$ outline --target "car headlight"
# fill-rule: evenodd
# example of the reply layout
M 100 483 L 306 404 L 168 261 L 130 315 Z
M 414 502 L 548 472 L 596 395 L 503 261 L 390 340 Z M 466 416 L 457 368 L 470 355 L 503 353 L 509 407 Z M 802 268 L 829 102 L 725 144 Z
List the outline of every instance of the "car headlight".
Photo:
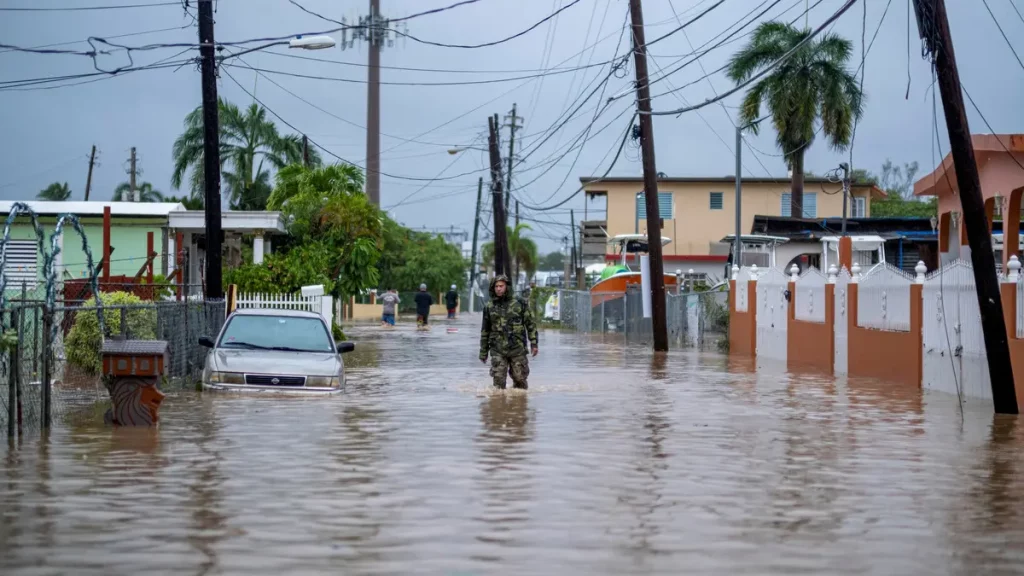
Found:
M 336 388 L 340 386 L 340 378 L 336 376 L 332 377 L 324 376 L 309 376 L 306 380 L 306 387 L 313 387 Z
M 236 384 L 244 384 L 244 376 L 240 373 L 211 371 L 209 374 L 208 382 L 211 383 Z

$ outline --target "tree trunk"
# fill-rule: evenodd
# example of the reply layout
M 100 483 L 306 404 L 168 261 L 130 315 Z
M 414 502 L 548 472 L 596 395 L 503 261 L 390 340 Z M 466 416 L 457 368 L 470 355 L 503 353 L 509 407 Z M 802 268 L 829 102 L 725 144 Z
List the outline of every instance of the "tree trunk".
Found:
M 800 150 L 792 155 L 791 170 L 792 170 L 791 185 L 791 218 L 800 218 L 804 217 L 804 204 L 803 200 L 804 184 L 804 151 Z

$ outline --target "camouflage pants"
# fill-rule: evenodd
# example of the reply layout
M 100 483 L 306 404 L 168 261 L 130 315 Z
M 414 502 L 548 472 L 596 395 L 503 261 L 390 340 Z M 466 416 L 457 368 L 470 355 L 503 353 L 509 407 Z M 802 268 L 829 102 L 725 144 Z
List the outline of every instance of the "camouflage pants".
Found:
M 528 385 L 527 380 L 530 372 L 528 358 L 525 354 L 521 355 L 509 357 L 501 356 L 491 356 L 491 368 L 490 372 L 493 379 L 493 385 L 497 388 L 506 389 L 506 377 L 511 374 L 514 388 L 527 389 Z

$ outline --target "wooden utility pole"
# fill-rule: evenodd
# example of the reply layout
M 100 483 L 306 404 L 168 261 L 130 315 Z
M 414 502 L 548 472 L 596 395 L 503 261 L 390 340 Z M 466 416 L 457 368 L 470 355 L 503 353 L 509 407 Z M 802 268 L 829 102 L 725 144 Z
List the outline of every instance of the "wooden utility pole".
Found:
M 84 200 L 89 202 L 89 198 L 91 190 L 91 186 L 93 170 L 95 164 L 96 150 L 96 146 L 92 145 L 90 157 L 89 164 Z
M 380 25 L 380 0 L 370 0 L 370 25 L 367 31 L 369 36 L 367 99 L 366 172 L 366 192 L 370 203 L 376 206 L 380 206 L 380 56 L 383 40 Z
M 128 201 L 135 202 L 140 201 L 136 197 L 136 148 L 131 146 L 130 155 L 130 166 L 129 189 L 129 197 Z
M 647 228 L 650 269 L 650 282 L 652 313 L 653 343 L 654 351 L 668 351 L 668 345 L 664 283 L 664 269 L 662 257 L 661 226 L 654 147 L 653 124 L 651 110 L 642 9 L 640 0 L 630 0 L 630 8 L 633 38 L 637 99 L 639 118 Z
M 943 106 L 963 214 L 963 223 L 966 227 L 981 318 L 995 412 L 1003 414 L 1018 414 L 1018 408 L 992 243 L 968 121 L 961 92 L 961 87 L 944 0 L 913 0 L 919 29 L 933 61 Z
M 514 157 L 514 150 L 515 134 L 517 127 L 517 123 L 516 104 L 514 103 L 511 111 L 509 124 L 510 128 L 510 139 L 508 159 L 508 171 L 506 176 L 507 180 L 506 182 L 504 206 L 506 213 L 509 209 L 510 205 L 512 182 L 512 177 Z
M 310 168 L 310 163 L 308 143 L 308 136 L 303 133 L 302 142 L 303 164 L 306 168 Z
M 572 263 L 573 270 L 576 270 L 578 267 L 578 261 L 577 240 L 575 222 L 574 214 L 574 210 L 570 209 L 570 214 L 572 241 L 573 254 Z
M 483 179 L 481 176 L 478 181 L 478 188 L 472 246 L 471 253 L 471 259 L 469 304 L 468 309 L 471 314 L 474 310 L 475 291 L 477 272 L 478 236 L 479 232 L 481 208 L 482 202 L 482 189 Z
M 498 124 L 496 115 L 488 118 L 489 128 L 489 135 L 488 140 L 491 165 L 492 193 L 494 220 L 495 274 L 509 275 L 511 271 L 507 232 L 507 219 L 504 207 L 501 159 L 498 147 Z
M 213 0 L 198 0 L 198 23 L 201 63 L 202 97 L 204 135 L 205 236 L 205 295 L 207 299 L 223 299 L 222 274 L 222 230 L 218 102 L 217 92 L 213 8 Z

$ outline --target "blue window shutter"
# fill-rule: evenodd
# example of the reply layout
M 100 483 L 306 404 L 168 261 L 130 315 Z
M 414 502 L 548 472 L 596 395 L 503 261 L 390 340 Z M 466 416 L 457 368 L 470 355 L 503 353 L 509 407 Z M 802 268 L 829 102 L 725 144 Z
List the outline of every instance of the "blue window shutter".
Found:
M 817 194 L 815 193 L 804 193 L 804 200 L 803 209 L 805 218 L 817 218 L 817 213 L 816 206 Z
M 665 220 L 673 219 L 673 215 L 672 192 L 659 192 L 659 217 Z M 641 192 L 637 195 L 636 202 L 637 219 L 646 219 L 645 193 Z
M 781 217 L 791 217 L 791 193 L 782 193 L 781 198 Z

